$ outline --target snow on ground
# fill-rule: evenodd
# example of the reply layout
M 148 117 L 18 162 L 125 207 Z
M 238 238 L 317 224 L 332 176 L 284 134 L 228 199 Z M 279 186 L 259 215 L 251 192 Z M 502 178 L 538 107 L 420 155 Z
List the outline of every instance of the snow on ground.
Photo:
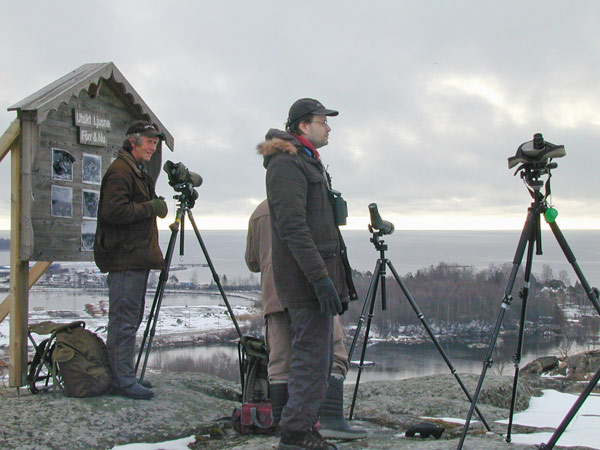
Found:
M 160 443 L 146 444 L 148 443 L 138 443 L 116 446 L 111 450 L 189 450 L 188 445 L 195 442 L 195 437 L 193 436 L 184 438 Z
M 532 397 L 528 409 L 514 415 L 513 423 L 520 425 L 541 428 L 557 428 L 579 396 L 573 394 L 563 393 L 552 390 L 544 390 L 542 397 Z M 558 441 L 557 445 L 568 447 L 573 446 L 584 446 L 600 450 L 600 395 L 591 393 Z M 547 432 L 525 434 L 512 434 L 512 443 L 534 445 L 548 442 L 553 433 Z M 508 419 L 497 422 L 508 425 Z
M 466 421 L 465 419 L 446 417 L 434 417 L 422 416 L 421 419 L 426 419 L 424 420 L 430 419 L 441 420 L 448 423 L 453 423 L 461 425 L 465 425 Z M 479 422 L 476 420 L 471 420 L 470 423 L 473 424 Z
M 187 339 L 191 336 L 223 331 L 234 327 L 225 305 L 196 305 L 194 306 L 161 306 L 158 316 L 155 338 L 166 338 L 174 342 Z M 86 324 L 86 328 L 96 333 L 106 341 L 107 316 L 93 317 L 83 311 L 31 311 L 29 315 L 29 323 L 34 324 L 49 320 L 60 323 L 67 323 L 79 320 L 83 320 Z M 9 319 L 0 323 L 0 356 L 2 356 L 2 349 L 8 349 L 9 341 Z M 232 305 L 232 309 L 237 320 L 242 324 L 241 317 L 257 314 L 257 310 L 249 306 Z M 150 309 L 146 308 L 144 321 L 138 331 L 138 338 L 142 337 L 147 326 Z M 34 339 L 38 342 L 48 337 L 34 334 Z

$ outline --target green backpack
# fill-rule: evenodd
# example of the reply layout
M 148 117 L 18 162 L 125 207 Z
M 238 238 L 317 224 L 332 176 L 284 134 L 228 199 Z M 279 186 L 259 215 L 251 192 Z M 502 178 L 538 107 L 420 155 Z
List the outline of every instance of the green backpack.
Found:
M 85 322 L 74 322 L 72 326 L 56 333 L 56 345 L 52 354 L 53 361 L 57 363 L 64 385 L 64 394 L 71 397 L 86 397 L 104 394 L 109 388 L 110 381 L 105 342 L 94 333 L 85 329 Z

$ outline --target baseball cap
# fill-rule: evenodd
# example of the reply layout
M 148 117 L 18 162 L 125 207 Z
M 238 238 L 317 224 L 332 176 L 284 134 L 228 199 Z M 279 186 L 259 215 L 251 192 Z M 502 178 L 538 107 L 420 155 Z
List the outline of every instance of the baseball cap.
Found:
M 304 116 L 310 114 L 316 114 L 330 116 L 336 116 L 340 113 L 337 111 L 325 108 L 323 104 L 316 100 L 311 98 L 302 98 L 293 103 L 293 104 L 290 108 L 288 116 L 288 124 L 291 124 Z
M 158 137 L 164 140 L 165 139 L 165 135 L 157 130 L 154 125 L 149 122 L 141 120 L 133 122 L 128 129 L 125 136 L 130 136 L 134 135 L 152 137 Z

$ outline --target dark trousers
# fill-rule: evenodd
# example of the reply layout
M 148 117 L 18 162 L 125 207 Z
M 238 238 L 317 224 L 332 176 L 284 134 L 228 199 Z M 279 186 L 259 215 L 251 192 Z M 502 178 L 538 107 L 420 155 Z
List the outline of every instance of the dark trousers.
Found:
M 109 290 L 109 315 L 107 341 L 107 353 L 111 376 L 111 386 L 116 387 L 128 387 L 137 382 L 134 367 L 135 343 L 136 333 L 143 319 L 147 281 L 149 270 L 124 271 L 110 272 L 107 279 Z
M 317 422 L 319 410 L 326 397 L 327 381 L 331 370 L 332 362 L 333 323 L 332 318 L 321 314 L 319 309 L 301 308 L 291 308 L 286 310 L 290 318 L 290 323 L 292 331 L 292 355 L 288 385 L 289 398 L 282 412 L 280 424 L 282 431 L 307 431 Z

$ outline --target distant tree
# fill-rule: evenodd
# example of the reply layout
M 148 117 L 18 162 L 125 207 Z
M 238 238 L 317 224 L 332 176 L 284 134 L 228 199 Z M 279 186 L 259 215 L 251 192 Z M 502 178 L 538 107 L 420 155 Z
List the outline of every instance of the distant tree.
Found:
M 542 277 L 541 275 L 542 282 L 546 283 L 554 279 L 553 272 L 552 268 L 547 264 L 542 265 Z
M 559 279 L 565 286 L 569 286 L 571 285 L 571 281 L 570 279 L 567 271 L 563 269 L 562 268 L 559 272 Z
M 450 333 L 459 330 L 467 330 L 471 333 L 488 333 L 493 327 L 503 301 L 509 276 L 513 269 L 513 264 L 491 265 L 485 270 L 477 271 L 472 267 L 445 263 L 441 263 L 406 275 L 402 279 L 408 290 L 431 327 L 438 333 Z M 389 276 L 386 280 L 387 300 L 387 310 L 381 311 L 381 288 L 378 289 L 372 327 L 384 338 L 391 334 L 396 334 L 404 327 L 408 327 L 411 333 L 425 334 L 425 330 L 405 294 L 393 277 Z M 557 307 L 563 304 L 565 297 L 573 296 L 579 303 L 587 299 L 581 287 L 566 287 L 558 280 L 553 280 L 548 284 L 541 283 L 532 274 L 530 282 L 527 310 L 527 321 L 533 325 L 528 330 L 551 324 L 559 331 L 556 323 L 552 321 Z M 357 325 L 372 276 L 368 273 L 358 274 L 354 273 L 353 279 L 361 300 L 351 303 L 349 311 L 341 317 L 345 325 Z M 512 298 L 511 305 L 506 312 L 502 327 L 506 329 L 518 327 L 522 300 L 520 295 L 524 285 L 524 268 L 520 267 L 511 292 L 509 294 Z M 554 289 L 545 289 L 550 283 Z M 551 273 L 546 271 L 547 277 Z

